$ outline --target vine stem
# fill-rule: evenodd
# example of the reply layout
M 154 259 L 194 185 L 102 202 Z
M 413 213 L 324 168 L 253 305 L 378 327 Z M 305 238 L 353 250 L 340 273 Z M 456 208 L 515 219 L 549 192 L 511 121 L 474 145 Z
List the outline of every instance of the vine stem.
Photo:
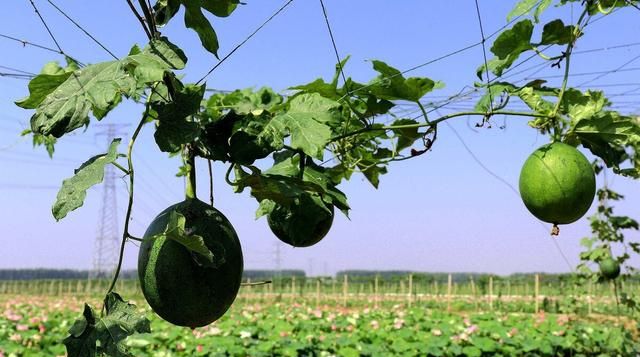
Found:
M 196 177 L 195 156 L 191 145 L 188 144 L 184 146 L 183 155 L 183 159 L 185 163 L 187 170 L 187 174 L 185 191 L 185 195 L 187 199 L 196 199 Z
M 130 8 L 134 14 L 135 16 L 141 24 L 148 38 L 151 40 L 153 37 L 146 24 L 144 19 L 140 14 L 133 4 L 131 0 L 126 0 Z
M 130 174 L 129 173 L 129 171 L 125 168 L 116 162 L 115 161 L 111 163 L 113 165 L 121 171 L 126 175 Z
M 545 114 L 541 114 L 525 112 L 499 111 L 489 113 L 472 111 L 474 112 L 462 112 L 446 115 L 425 123 L 400 125 L 396 125 L 377 127 L 370 127 L 364 128 L 348 133 L 331 138 L 329 142 L 333 142 L 352 136 L 371 131 L 383 131 L 401 129 L 409 129 L 435 126 L 439 123 L 452 118 L 463 116 L 469 116 L 473 115 L 480 116 L 507 115 L 529 117 L 535 118 L 536 117 L 549 117 Z
M 428 115 L 424 107 L 420 101 L 416 101 L 416 102 L 424 117 L 426 123 L 430 123 L 428 117 Z
M 146 119 L 150 109 L 151 102 L 149 100 L 146 104 L 146 109 L 131 138 L 128 145 L 127 158 L 129 181 L 129 198 L 125 218 L 124 229 L 119 254 L 118 262 L 112 281 L 106 294 L 112 292 L 117 282 L 122 265 L 125 246 L 127 241 L 131 236 L 129 233 L 129 224 L 132 211 L 134 196 L 134 186 L 135 174 L 132 159 L 133 148 L 136 140 L 142 128 L 146 122 Z
M 571 55 L 580 31 L 580 24 L 584 18 L 588 14 L 588 10 L 586 7 L 581 14 L 574 28 L 571 41 L 567 45 L 566 51 L 564 52 L 565 60 L 565 66 L 562 84 L 558 95 L 558 99 L 553 111 L 551 115 L 554 125 L 554 139 L 559 139 L 560 133 L 561 131 L 558 124 L 557 118 L 557 114 L 562 104 L 562 100 L 567 88 L 569 76 L 570 65 L 570 61 Z
M 214 187 L 213 176 L 212 163 L 211 159 L 207 159 L 209 178 L 209 192 L 210 204 L 213 208 L 214 204 Z
M 151 35 L 151 39 L 157 38 L 158 32 L 154 24 L 155 24 L 155 20 L 152 13 L 145 0 L 138 0 L 138 4 L 139 3 L 145 18 L 148 27 Z

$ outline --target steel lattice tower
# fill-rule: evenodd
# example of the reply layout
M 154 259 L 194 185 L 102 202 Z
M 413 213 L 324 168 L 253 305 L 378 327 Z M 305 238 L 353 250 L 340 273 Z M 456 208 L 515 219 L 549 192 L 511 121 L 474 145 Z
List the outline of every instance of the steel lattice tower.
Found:
M 103 183 L 102 202 L 100 209 L 97 236 L 94 244 L 93 267 L 89 278 L 98 279 L 107 278 L 111 276 L 115 269 L 117 264 L 119 253 L 119 244 L 121 236 L 118 225 L 116 181 L 116 175 L 113 165 L 106 165 L 105 170 Z M 105 136 L 108 146 L 116 136 L 120 134 L 117 130 L 120 126 L 113 124 L 104 125 L 105 130 L 96 134 L 96 136 Z

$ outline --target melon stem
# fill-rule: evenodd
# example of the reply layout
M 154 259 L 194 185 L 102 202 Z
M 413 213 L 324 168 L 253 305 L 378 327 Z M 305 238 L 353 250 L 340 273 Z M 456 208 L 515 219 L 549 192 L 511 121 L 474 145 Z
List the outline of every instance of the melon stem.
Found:
M 560 232 L 560 229 L 558 225 L 554 223 L 551 232 L 551 236 L 558 236 Z
M 190 145 L 186 144 L 184 148 L 183 153 L 183 158 L 187 173 L 185 191 L 185 195 L 187 199 L 196 199 L 196 177 L 195 156 L 192 149 Z

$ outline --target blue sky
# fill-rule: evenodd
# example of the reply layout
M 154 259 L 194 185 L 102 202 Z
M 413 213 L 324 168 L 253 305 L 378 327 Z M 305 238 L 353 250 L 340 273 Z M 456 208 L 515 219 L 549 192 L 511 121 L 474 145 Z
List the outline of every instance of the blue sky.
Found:
M 568 272 L 569 268 L 558 249 L 576 266 L 580 239 L 590 233 L 586 218 L 563 228 L 555 244 L 540 223 L 528 213 L 517 194 L 478 165 L 452 130 L 487 168 L 516 188 L 521 165 L 532 151 L 549 140 L 527 127 L 525 118 L 496 118 L 492 128 L 474 129 L 475 119 L 460 117 L 441 127 L 434 150 L 416 159 L 393 164 L 376 191 L 360 175 L 340 187 L 348 194 L 352 208 L 350 220 L 338 214 L 329 235 L 317 246 L 301 249 L 280 245 L 283 268 L 302 268 L 313 274 L 332 273 L 341 269 L 406 269 L 424 271 L 477 271 L 503 274 L 526 271 Z M 91 268 L 103 187 L 90 190 L 84 206 L 57 224 L 49 212 L 60 184 L 81 162 L 105 149 L 104 137 L 95 135 L 104 129 L 92 124 L 88 130 L 61 140 L 51 161 L 42 148 L 32 149 L 30 139 L 17 135 L 28 124 L 31 113 L 13 105 L 13 101 L 27 95 L 27 81 L 0 76 L 0 191 L 3 234 L 0 240 L 0 268 L 27 267 Z M 345 74 L 363 82 L 375 77 L 368 60 L 381 59 L 400 69 L 411 68 L 480 41 L 481 37 L 474 1 L 437 2 L 413 0 L 398 2 L 377 0 L 325 1 L 340 55 L 352 55 Z M 281 92 L 290 86 L 332 76 L 335 57 L 318 0 L 295 1 L 207 79 L 208 87 L 223 90 L 268 85 Z M 640 11 L 628 9 L 593 22 L 575 51 L 597 50 L 575 55 L 572 62 L 570 86 L 589 81 L 584 88 L 600 88 L 613 95 L 614 106 L 626 114 L 640 111 L 640 78 L 638 74 L 640 46 L 637 42 Z M 183 181 L 174 176 L 180 163 L 159 152 L 154 143 L 152 125 L 144 128 L 134 154 L 137 173 L 137 193 L 131 232 L 139 237 L 158 211 L 183 198 Z M 254 220 L 256 201 L 246 193 L 234 194 L 223 181 L 224 165 L 214 165 L 216 206 L 233 222 L 244 247 L 246 268 L 275 268 L 274 253 L 278 240 L 271 234 L 264 219 Z M 124 1 L 95 0 L 84 6 L 69 0 L 54 1 L 118 56 L 124 56 L 135 42 L 143 46 L 146 38 Z M 445 82 L 446 87 L 427 96 L 426 101 L 438 101 L 475 82 L 475 70 L 483 61 L 482 46 L 478 46 L 411 72 L 410 76 L 425 76 Z M 285 2 L 281 1 L 250 1 L 227 19 L 212 19 L 221 41 L 220 55 L 225 55 Z M 87 64 L 111 58 L 45 1 L 35 1 L 63 50 Z M 51 47 L 56 47 L 27 1 L 10 1 L 0 15 L 0 33 Z M 218 60 L 200 48 L 198 38 L 177 19 L 161 31 L 190 56 L 184 80 L 197 81 Z M 61 56 L 0 37 L 0 66 L 36 73 L 48 61 L 61 60 Z M 486 35 L 504 26 L 513 2 L 484 1 L 478 2 Z M 635 182 L 609 174 L 609 183 L 628 198 L 618 205 L 619 213 L 638 217 L 640 186 Z M 123 130 L 130 134 L 142 111 L 141 106 L 125 102 L 102 122 L 130 124 Z M 536 71 L 557 85 L 561 71 L 540 65 L 541 58 L 533 58 L 513 73 L 528 69 L 513 78 L 523 80 Z M 127 196 L 124 182 L 117 182 L 119 227 L 121 230 Z M 572 8 L 550 9 L 542 21 L 559 17 L 571 21 Z M 125 257 L 125 268 L 135 267 L 138 248 L 129 243 Z M 205 164 L 200 162 L 199 196 L 207 197 Z M 471 107 L 471 100 L 440 110 L 444 113 Z M 612 70 L 623 65 L 625 70 L 603 76 L 587 73 Z

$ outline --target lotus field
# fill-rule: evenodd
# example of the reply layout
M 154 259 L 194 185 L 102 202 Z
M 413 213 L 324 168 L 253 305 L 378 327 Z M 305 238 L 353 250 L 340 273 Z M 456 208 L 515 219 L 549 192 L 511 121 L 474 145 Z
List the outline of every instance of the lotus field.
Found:
M 209 326 L 193 329 L 174 326 L 162 320 L 149 309 L 140 295 L 132 301 L 151 321 L 152 334 L 136 334 L 125 341 L 133 356 L 382 356 L 395 355 L 418 356 L 636 356 L 640 351 L 640 342 L 637 322 L 627 316 L 600 313 L 607 310 L 616 311 L 615 307 L 600 299 L 591 314 L 584 313 L 579 302 L 567 298 L 556 304 L 541 304 L 537 313 L 533 311 L 534 305 L 521 299 L 502 298 L 494 302 L 494 311 L 470 297 L 456 296 L 449 302 L 446 295 L 441 300 L 418 295 L 412 300 L 394 298 L 392 294 L 381 296 L 352 294 L 345 301 L 342 294 L 318 296 L 280 293 L 270 295 L 265 287 L 264 293 L 252 293 L 245 290 L 224 317 Z M 68 334 L 70 328 L 82 312 L 83 300 L 100 309 L 101 300 L 73 293 L 54 296 L 31 294 L 0 294 L 0 357 L 19 356 L 65 356 L 66 352 L 62 341 Z

